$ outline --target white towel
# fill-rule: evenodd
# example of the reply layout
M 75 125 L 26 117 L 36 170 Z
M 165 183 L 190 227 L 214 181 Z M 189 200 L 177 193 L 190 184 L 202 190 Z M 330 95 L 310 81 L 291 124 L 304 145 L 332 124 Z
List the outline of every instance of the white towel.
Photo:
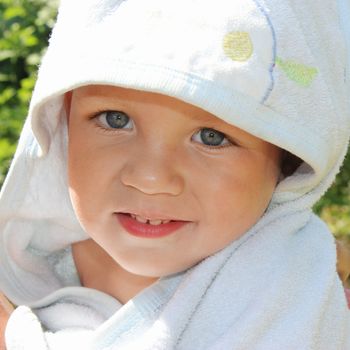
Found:
M 86 349 L 261 349 L 265 350 L 290 349 L 350 350 L 350 317 L 341 283 L 336 272 L 336 254 L 334 240 L 325 225 L 311 213 L 311 207 L 332 183 L 346 153 L 350 127 L 349 73 L 345 34 L 349 32 L 348 0 L 222 0 L 210 1 L 188 0 L 63 0 L 48 51 L 42 62 L 27 121 L 22 133 L 18 148 L 0 197 L 0 287 L 14 303 L 31 306 L 44 328 L 38 327 L 38 321 L 27 307 L 19 308 L 10 319 L 7 331 L 7 349 L 32 349 L 31 334 L 22 330 L 28 326 L 36 336 L 36 349 L 76 349 L 79 339 Z M 62 94 L 78 86 L 101 83 L 163 93 L 200 107 L 239 127 L 296 155 L 304 161 L 294 175 L 285 179 L 278 185 L 265 216 L 239 240 L 182 274 L 165 277 L 122 306 L 102 293 L 79 287 L 73 266 L 63 258 L 70 244 L 87 237 L 77 221 L 70 203 L 66 175 L 66 149 L 67 137 Z M 73 323 L 59 322 L 62 315 L 76 315 Z

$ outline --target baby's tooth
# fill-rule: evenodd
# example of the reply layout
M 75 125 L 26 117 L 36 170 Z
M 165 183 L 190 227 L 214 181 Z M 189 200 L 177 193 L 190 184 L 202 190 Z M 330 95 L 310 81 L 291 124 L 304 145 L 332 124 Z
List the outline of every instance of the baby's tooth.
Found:
M 134 214 L 130 214 L 132 218 L 136 220 L 141 223 L 145 224 L 148 223 L 152 225 L 155 225 L 166 224 L 170 222 L 170 220 L 159 220 L 161 219 L 150 220 Z
M 137 216 L 136 215 L 136 220 L 139 222 L 143 223 L 147 223 L 148 220 L 144 218 Z
M 151 220 L 148 222 L 152 225 L 160 225 L 162 222 L 162 220 Z

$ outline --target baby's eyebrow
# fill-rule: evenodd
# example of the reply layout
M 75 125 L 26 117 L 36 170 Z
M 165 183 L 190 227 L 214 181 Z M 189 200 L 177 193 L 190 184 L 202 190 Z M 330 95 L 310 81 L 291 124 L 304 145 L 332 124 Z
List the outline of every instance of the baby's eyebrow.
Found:
M 217 124 L 219 121 L 216 116 L 212 115 L 207 115 L 205 111 L 201 112 L 197 112 L 192 114 L 189 114 L 190 117 L 195 120 L 199 120 L 202 122 L 206 123 Z
M 109 105 L 105 107 L 111 106 L 109 107 L 111 108 L 124 108 L 131 104 L 124 100 L 117 98 L 119 97 L 113 96 L 108 96 L 96 93 L 97 94 L 92 94 L 88 93 L 90 94 L 83 94 L 78 97 L 78 101 L 86 106 L 93 105 L 91 106 L 104 105 Z

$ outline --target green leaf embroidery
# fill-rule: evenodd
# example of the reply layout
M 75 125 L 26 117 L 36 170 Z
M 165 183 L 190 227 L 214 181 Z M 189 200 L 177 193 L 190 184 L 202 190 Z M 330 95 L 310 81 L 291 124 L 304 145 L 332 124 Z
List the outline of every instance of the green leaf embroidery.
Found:
M 284 61 L 278 57 L 276 60 L 276 65 L 282 69 L 289 79 L 293 80 L 300 85 L 304 87 L 309 87 L 312 83 L 318 73 L 318 71 L 316 68 L 307 66 L 303 64 L 297 63 L 293 61 Z

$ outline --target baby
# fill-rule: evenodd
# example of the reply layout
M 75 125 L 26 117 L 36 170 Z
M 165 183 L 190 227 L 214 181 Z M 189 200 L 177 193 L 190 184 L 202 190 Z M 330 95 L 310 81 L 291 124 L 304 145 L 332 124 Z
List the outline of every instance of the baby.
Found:
M 80 222 L 93 241 L 77 243 L 73 251 L 83 285 L 102 290 L 125 302 L 157 278 L 177 273 L 185 270 L 225 247 L 238 238 L 257 222 L 266 209 L 276 186 L 280 172 L 281 152 L 279 148 L 229 124 L 202 109 L 165 95 L 105 86 L 86 86 L 74 91 L 71 98 L 69 117 L 69 140 L 68 153 L 69 187 L 74 209 Z
M 326 226 L 312 212 L 311 208 L 333 181 L 346 153 L 350 127 L 350 108 L 344 71 L 347 67 L 345 36 L 350 16 L 343 1 L 259 0 L 178 1 L 164 0 L 63 0 L 47 53 L 42 62 L 27 121 L 0 198 L 0 288 L 17 307 L 8 320 L 5 331 L 6 349 L 160 349 L 260 349 L 350 350 L 350 317 L 343 288 L 336 270 L 336 244 Z

